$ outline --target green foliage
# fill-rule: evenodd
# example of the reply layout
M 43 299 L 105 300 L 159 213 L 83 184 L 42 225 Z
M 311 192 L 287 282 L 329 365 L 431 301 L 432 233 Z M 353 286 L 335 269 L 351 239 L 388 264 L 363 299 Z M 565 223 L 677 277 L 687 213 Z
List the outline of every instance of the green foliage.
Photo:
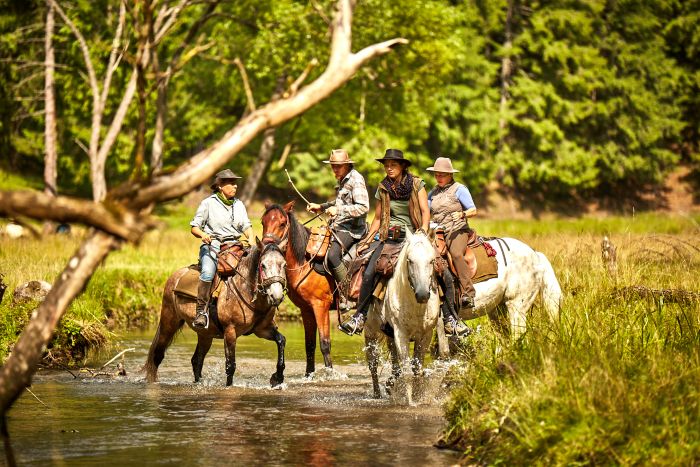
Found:
M 331 195 L 333 180 L 317 169 L 332 147 L 347 147 L 373 187 L 383 174 L 373 160 L 392 145 L 408 152 L 420 173 L 438 154 L 452 157 L 462 180 L 476 193 L 494 180 L 541 201 L 626 195 L 656 185 L 680 160 L 698 169 L 700 70 L 697 24 L 699 1 L 589 0 L 517 2 L 513 0 L 452 2 L 437 0 L 410 2 L 367 0 L 356 4 L 353 27 L 353 50 L 397 36 L 410 42 L 366 64 L 352 80 L 315 108 L 276 130 L 275 157 L 290 143 L 293 151 L 286 164 L 296 180 L 320 197 Z M 256 105 L 266 102 L 277 92 L 286 90 L 314 59 L 319 64 L 310 71 L 307 82 L 321 75 L 329 54 L 327 18 L 333 17 L 334 2 L 263 1 L 223 2 L 182 53 L 187 62 L 170 77 L 164 160 L 166 171 L 223 136 L 246 113 L 247 99 L 235 58 L 244 64 Z M 41 178 L 43 159 L 43 74 L 37 58 L 43 56 L 43 2 L 10 2 L 0 16 L 0 153 L 9 155 L 3 166 Z M 90 193 L 89 163 L 82 148 L 90 139 L 92 95 L 85 78 L 85 66 L 78 44 L 68 27 L 58 17 L 54 37 L 56 43 L 60 191 L 86 196 Z M 68 13 L 87 40 L 98 78 L 102 78 L 116 23 L 118 6 L 113 0 L 72 2 Z M 137 116 L 132 103 L 121 133 L 107 161 L 106 174 L 112 186 L 131 174 Z M 164 70 L 208 5 L 195 3 L 182 11 L 173 29 L 158 43 L 158 61 Z M 136 44 L 133 16 L 128 17 L 125 35 L 130 45 L 113 78 L 103 122 L 106 126 L 116 110 L 129 77 Z M 246 177 L 262 141 L 260 137 L 236 156 L 235 168 Z M 156 97 L 154 76 L 148 75 L 148 145 L 152 139 Z M 287 189 L 286 177 L 273 164 L 260 189 Z M 505 106 L 501 107 L 503 58 L 512 59 Z M 512 2 L 512 46 L 506 46 L 506 13 Z M 207 49 L 193 54 L 195 46 Z
M 618 248 L 618 277 L 607 277 L 599 258 L 599 234 L 561 232 L 530 238 L 529 243 L 549 256 L 566 295 L 559 322 L 551 323 L 543 310 L 536 308 L 528 318 L 529 331 L 519 342 L 504 342 L 484 320 L 481 331 L 465 345 L 467 363 L 452 375 L 452 396 L 445 409 L 449 424 L 445 437 L 464 451 L 467 461 L 482 464 L 663 464 L 692 463 L 700 453 L 700 436 L 697 374 L 700 369 L 700 303 L 697 298 L 697 276 L 700 271 L 700 247 L 697 243 L 697 225 L 676 226 L 682 234 L 670 235 L 631 234 L 621 218 L 615 221 L 619 226 L 610 237 Z M 639 285 L 642 289 L 677 290 L 676 300 L 652 294 L 647 296 L 621 292 L 625 285 Z M 513 235 L 528 237 L 527 230 L 514 227 Z

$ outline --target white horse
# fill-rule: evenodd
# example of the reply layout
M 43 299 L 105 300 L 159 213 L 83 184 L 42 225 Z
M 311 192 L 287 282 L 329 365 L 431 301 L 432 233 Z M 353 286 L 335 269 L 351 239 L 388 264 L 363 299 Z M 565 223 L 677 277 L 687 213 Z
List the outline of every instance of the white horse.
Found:
M 542 297 L 543 304 L 552 322 L 557 322 L 562 294 L 560 286 L 550 262 L 544 254 L 536 251 L 521 241 L 511 238 L 504 238 L 489 241 L 497 252 L 498 272 L 497 277 L 474 285 L 476 292 L 474 308 L 460 310 L 460 316 L 464 319 L 473 319 L 487 314 L 493 322 L 500 323 L 498 307 L 503 304 L 507 311 L 508 327 L 500 326 L 501 330 L 509 334 L 515 341 L 526 331 L 527 314 L 538 296 Z
M 406 394 L 409 404 L 412 402 L 412 387 L 408 372 L 410 363 L 415 376 L 420 372 L 426 352 L 430 344 L 440 311 L 440 305 L 433 265 L 435 257 L 435 251 L 429 238 L 423 233 L 412 234 L 407 232 L 405 242 L 400 252 L 393 276 L 388 281 L 383 300 L 373 299 L 365 328 L 366 355 L 372 378 L 375 399 L 381 396 L 377 372 L 379 356 L 379 342 L 385 334 L 379 329 L 386 323 L 392 327 L 394 337 L 386 339 L 392 357 L 393 375 L 396 380 L 402 380 L 406 385 Z M 409 341 L 414 341 L 413 360 L 409 359 Z M 399 378 L 402 374 L 407 377 Z

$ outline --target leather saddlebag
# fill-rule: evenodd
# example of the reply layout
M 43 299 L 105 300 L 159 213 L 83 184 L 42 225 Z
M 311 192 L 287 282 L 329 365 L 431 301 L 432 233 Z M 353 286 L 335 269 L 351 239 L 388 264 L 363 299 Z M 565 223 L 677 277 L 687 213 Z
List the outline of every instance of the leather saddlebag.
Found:
M 400 243 L 386 242 L 384 245 L 376 264 L 376 272 L 385 277 L 392 277 L 400 253 L 404 243 Z
M 222 277 L 226 277 L 232 275 L 246 251 L 242 245 L 238 243 L 228 243 L 222 245 L 218 256 L 217 271 Z
M 311 259 L 320 258 L 324 258 L 328 249 L 330 242 L 331 233 L 327 226 L 315 226 L 311 228 L 309 240 L 306 247 L 306 252 L 310 257 Z

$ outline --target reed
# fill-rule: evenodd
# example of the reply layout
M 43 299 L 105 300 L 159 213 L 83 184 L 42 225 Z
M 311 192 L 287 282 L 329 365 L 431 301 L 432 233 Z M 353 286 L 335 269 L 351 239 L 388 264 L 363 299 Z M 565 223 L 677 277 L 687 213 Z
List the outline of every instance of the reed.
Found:
M 696 218 L 645 215 L 641 227 L 638 219 L 622 218 L 599 220 L 556 221 L 554 227 L 514 223 L 498 225 L 498 230 L 523 239 L 550 258 L 565 294 L 560 321 L 554 326 L 537 306 L 527 324 L 533 326 L 518 343 L 502 339 L 485 320 L 480 329 L 461 349 L 464 363 L 450 375 L 451 395 L 444 408 L 448 424 L 442 443 L 464 452 L 464 463 L 520 465 L 637 464 L 692 465 L 700 458 L 700 303 L 698 299 L 700 270 L 700 232 Z M 606 233 L 617 246 L 617 273 L 610 274 L 601 260 L 601 234 Z

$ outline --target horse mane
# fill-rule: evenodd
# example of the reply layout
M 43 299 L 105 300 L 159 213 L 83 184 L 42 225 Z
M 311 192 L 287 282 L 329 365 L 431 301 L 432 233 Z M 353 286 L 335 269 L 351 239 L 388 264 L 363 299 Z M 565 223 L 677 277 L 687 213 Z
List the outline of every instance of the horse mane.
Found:
M 310 230 L 300 223 L 293 212 L 289 212 L 290 227 L 289 234 L 289 243 L 292 249 L 295 258 L 298 263 L 302 263 L 305 261 L 306 247 L 310 237 Z
M 262 250 L 255 245 L 253 245 L 247 254 L 241 260 L 239 267 L 240 272 L 244 275 L 247 282 L 251 284 L 255 284 L 257 280 L 257 273 L 258 267 L 261 257 Z M 242 270 L 240 268 L 247 268 L 247 274 Z M 238 275 L 234 274 L 231 278 L 235 278 Z
M 262 217 L 270 211 L 274 209 L 278 210 L 289 217 L 289 232 L 288 236 L 289 240 L 289 245 L 297 262 L 302 264 L 305 260 L 306 250 L 306 246 L 309 240 L 310 234 L 310 230 L 300 223 L 293 211 L 287 213 L 281 205 L 273 204 L 267 207 Z

